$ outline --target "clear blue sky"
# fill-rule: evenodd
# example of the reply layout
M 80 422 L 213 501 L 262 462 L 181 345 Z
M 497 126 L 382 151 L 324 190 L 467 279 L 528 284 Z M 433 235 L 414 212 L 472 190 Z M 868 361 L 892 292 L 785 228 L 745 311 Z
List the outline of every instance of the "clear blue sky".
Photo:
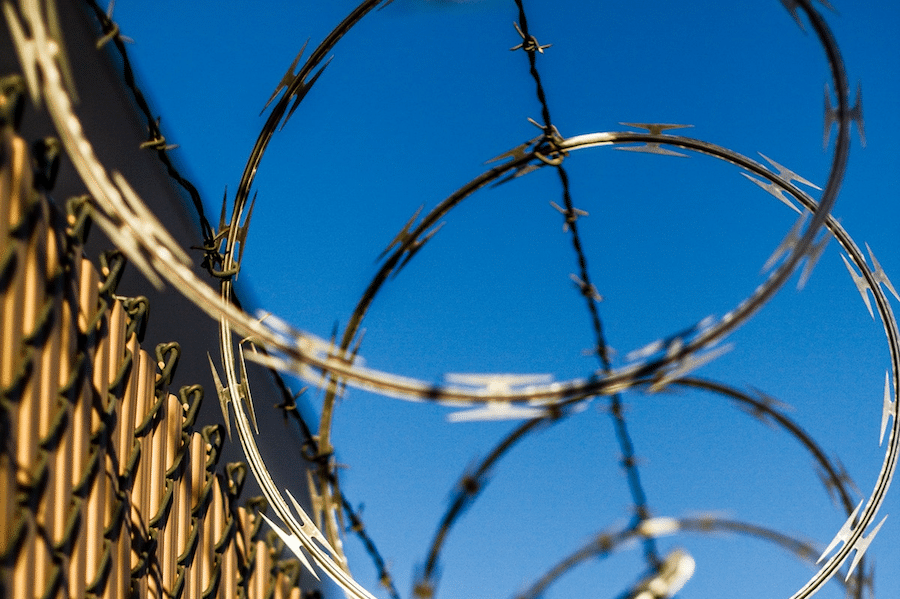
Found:
M 428 210 L 485 169 L 484 162 L 537 135 L 527 118 L 541 119 L 525 52 L 509 52 L 519 41 L 513 0 L 451 1 L 399 0 L 370 15 L 331 52 L 335 57 L 293 118 L 270 146 L 255 186 L 259 193 L 240 281 L 256 303 L 300 328 L 328 338 L 336 321 L 342 328 L 377 267 L 376 257 L 421 204 Z M 760 151 L 815 183 L 824 184 L 832 154 L 822 148 L 823 98 L 828 65 L 813 36 L 802 32 L 777 0 L 742 2 L 527 1 L 530 31 L 549 48 L 537 58 L 554 122 L 564 136 L 624 129 L 620 122 L 691 123 L 689 134 L 755 158 Z M 561 380 L 588 375 L 599 366 L 581 352 L 594 343 L 584 302 L 568 277 L 579 267 L 552 201 L 562 204 L 559 182 L 550 168 L 468 198 L 447 217 L 445 227 L 384 290 L 368 315 L 362 353 L 369 366 L 438 382 L 446 372 L 546 372 Z M 619 365 L 629 351 L 731 309 L 761 282 L 760 268 L 795 220 L 793 213 L 740 175 L 738 168 L 703 157 L 678 158 L 594 148 L 566 158 L 574 205 L 591 213 L 579 223 L 608 341 Z M 128 48 L 167 137 L 216 216 L 225 185 L 233 191 L 264 119 L 259 112 L 307 37 L 312 48 L 353 8 L 354 2 L 119 2 L 113 16 L 136 43 Z M 741 389 L 757 388 L 793 407 L 791 414 L 829 453 L 840 459 L 868 498 L 884 456 L 877 443 L 888 349 L 880 322 L 871 320 L 832 242 L 802 292 L 793 279 L 757 317 L 731 337 L 735 349 L 698 372 Z M 598 398 L 584 411 L 520 444 L 496 470 L 485 492 L 452 532 L 444 556 L 439 596 L 478 599 L 511 596 L 600 530 L 627 522 L 631 503 L 605 398 Z M 686 393 L 622 396 L 650 508 L 656 517 L 715 512 L 827 544 L 846 519 L 819 484 L 809 454 L 793 439 L 748 417 L 723 398 Z M 460 473 L 491 449 L 516 423 L 446 423 L 446 407 L 407 403 L 350 390 L 339 406 L 334 433 L 344 490 L 356 504 L 405 597 Z M 848 174 L 834 213 L 861 247 L 865 241 L 900 286 L 899 189 L 900 5 L 833 0 L 839 14 L 826 14 L 843 51 L 851 83 L 862 82 L 867 148 L 854 133 Z M 789 597 L 814 571 L 765 542 L 731 535 L 667 537 L 660 548 L 684 547 L 697 559 L 697 572 L 680 597 Z M 575 596 L 616 597 L 643 569 L 639 550 L 633 548 L 605 561 L 589 563 L 546 592 L 547 599 Z M 900 593 L 900 494 L 895 487 L 880 514 L 891 514 L 867 554 L 876 559 L 876 594 L 888 598 Z M 371 563 L 356 540 L 345 543 L 353 572 L 365 587 L 381 595 Z M 312 390 L 306 395 L 314 407 L 322 396 Z M 842 596 L 836 585 L 822 597 Z

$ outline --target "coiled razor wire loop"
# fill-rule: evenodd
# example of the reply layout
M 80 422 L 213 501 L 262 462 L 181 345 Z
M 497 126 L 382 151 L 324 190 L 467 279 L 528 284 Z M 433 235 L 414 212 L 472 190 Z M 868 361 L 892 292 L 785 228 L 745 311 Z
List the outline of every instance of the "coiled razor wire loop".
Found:
M 801 560 L 814 564 L 820 550 L 807 542 L 800 541 L 774 530 L 764 527 L 711 515 L 697 517 L 669 518 L 668 517 L 647 519 L 638 525 L 613 531 L 605 531 L 597 534 L 591 540 L 556 564 L 543 576 L 523 592 L 515 595 L 514 599 L 538 599 L 555 582 L 578 565 L 592 559 L 603 559 L 611 555 L 631 541 L 648 537 L 657 538 L 681 532 L 690 532 L 700 534 L 712 534 L 726 532 L 748 536 L 772 543 L 793 554 Z M 635 597 L 642 589 L 640 584 L 631 590 L 622 597 Z M 848 590 L 855 590 L 847 580 L 838 580 Z
M 251 357 L 316 382 L 323 375 L 338 383 L 407 399 L 469 405 L 495 402 L 526 403 L 546 410 L 548 416 L 569 405 L 595 395 L 608 395 L 639 386 L 663 387 L 719 352 L 714 346 L 757 311 L 777 291 L 817 245 L 816 238 L 824 225 L 846 252 L 848 267 L 862 295 L 871 292 L 888 338 L 892 371 L 886 376 L 882 423 L 882 438 L 892 417 L 885 456 L 872 494 L 854 510 L 820 560 L 841 546 L 791 598 L 811 597 L 855 553 L 849 570 L 855 567 L 882 524 L 871 528 L 894 474 L 900 443 L 898 408 L 900 401 L 900 347 L 895 319 L 881 286 L 890 284 L 871 253 L 872 269 L 859 249 L 829 213 L 839 192 L 849 152 L 849 127 L 855 111 L 848 106 L 846 75 L 836 42 L 822 17 L 809 0 L 782 1 L 796 19 L 798 9 L 804 11 L 826 54 L 837 99 L 838 134 L 827 183 L 819 203 L 793 185 L 792 174 L 776 166 L 777 174 L 748 158 L 705 141 L 659 133 L 613 132 L 589 134 L 553 141 L 557 154 L 598 146 L 644 143 L 675 147 L 723 159 L 763 179 L 800 203 L 813 217 L 801 216 L 782 252 L 785 256 L 760 287 L 724 317 L 700 323 L 689 340 L 679 337 L 661 357 L 641 359 L 622 368 L 595 373 L 585 379 L 502 387 L 474 387 L 455 384 L 436 385 L 363 367 L 353 355 L 316 336 L 295 330 L 273 317 L 262 323 L 231 303 L 231 277 L 223 278 L 218 293 L 193 274 L 186 255 L 118 172 L 109 173 L 99 161 L 72 108 L 72 87 L 52 1 L 21 0 L 18 11 L 7 1 L 2 8 L 21 61 L 31 99 L 36 105 L 45 102 L 65 149 L 95 201 L 94 219 L 125 255 L 158 287 L 167 281 L 211 316 L 220 319 L 222 360 L 227 382 L 219 389 L 222 402 L 233 404 L 238 434 L 255 476 L 288 531 L 272 526 L 309 568 L 304 552 L 352 597 L 373 597 L 347 572 L 341 551 L 330 542 L 288 493 L 289 504 L 277 489 L 259 455 L 251 425 L 253 414 L 241 343 L 236 357 L 231 340 L 233 331 L 267 350 Z M 296 76 L 292 66 L 273 98 L 284 89 L 255 145 L 237 194 L 227 235 L 223 235 L 223 271 L 238 270 L 246 228 L 237 226 L 244 214 L 253 178 L 273 131 L 289 117 L 325 67 L 312 74 L 339 39 L 370 10 L 390 3 L 368 0 L 355 9 L 313 53 Z M 488 170 L 441 203 L 398 243 L 363 298 L 369 303 L 388 275 L 403 266 L 431 236 L 439 219 L 462 200 L 487 185 L 548 164 L 543 135 L 504 154 L 507 161 Z

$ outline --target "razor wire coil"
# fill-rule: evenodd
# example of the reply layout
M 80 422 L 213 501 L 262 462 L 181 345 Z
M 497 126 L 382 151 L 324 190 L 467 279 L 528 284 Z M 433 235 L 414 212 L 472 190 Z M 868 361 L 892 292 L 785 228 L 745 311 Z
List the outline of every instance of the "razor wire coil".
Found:
M 822 558 L 841 546 L 791 599 L 812 596 L 852 557 L 847 577 L 859 565 L 855 582 L 847 587 L 859 598 L 870 581 L 861 557 L 885 520 L 875 523 L 900 454 L 900 379 L 900 335 L 884 289 L 896 293 L 870 249 L 868 259 L 830 213 L 845 174 L 853 121 L 861 129 L 860 95 L 851 107 L 847 77 L 838 46 L 817 7 L 808 0 L 782 1 L 799 24 L 801 11 L 824 49 L 838 101 L 825 116 L 837 123 L 838 133 L 827 182 L 818 201 L 797 186 L 808 182 L 763 155 L 769 166 L 709 142 L 665 132 L 677 125 L 628 123 L 647 132 L 613 131 L 563 137 L 554 126 L 535 57 L 546 49 L 530 32 L 524 4 L 516 0 L 519 16 L 514 28 L 523 41 L 510 49 L 526 52 L 542 115 L 541 134 L 498 157 L 500 162 L 459 189 L 416 222 L 418 211 L 386 250 L 383 263 L 357 305 L 339 344 L 295 329 L 273 316 L 254 318 L 233 304 L 233 275 L 238 273 L 254 203 L 249 200 L 254 178 L 272 135 L 283 127 L 328 65 L 325 57 L 351 28 L 375 8 L 383 8 L 391 2 L 363 1 L 314 51 L 295 75 L 302 49 L 269 100 L 275 102 L 247 162 L 228 220 L 224 205 L 218 231 L 212 231 L 201 212 L 207 265 L 218 281 L 218 292 L 191 273 L 188 258 L 119 173 L 108 173 L 94 154 L 72 110 L 63 50 L 53 31 L 52 6 L 23 1 L 19 10 L 4 5 L 34 103 L 43 99 L 53 117 L 65 149 L 91 192 L 94 220 L 153 284 L 168 282 L 220 322 L 220 347 L 224 384 L 213 367 L 226 423 L 229 403 L 234 408 L 236 429 L 254 474 L 287 530 L 274 529 L 305 564 L 304 551 L 351 596 L 372 597 L 349 573 L 341 545 L 340 515 L 347 504 L 340 491 L 329 437 L 336 400 L 347 385 L 405 399 L 516 410 L 531 419 L 500 445 L 473 474 L 464 476 L 454 503 L 440 528 L 416 594 L 423 597 L 434 594 L 434 569 L 443 539 L 463 505 L 478 496 L 484 476 L 506 449 L 539 424 L 563 418 L 572 407 L 592 397 L 608 395 L 636 514 L 629 528 L 617 535 L 642 539 L 651 587 L 666 570 L 648 528 L 663 521 L 651 515 L 618 394 L 629 389 L 661 390 L 671 385 L 693 386 L 723 394 L 778 422 L 813 453 L 849 517 Z M 449 377 L 442 386 L 361 366 L 361 324 L 375 296 L 441 228 L 441 220 L 470 195 L 546 167 L 556 169 L 562 190 L 562 212 L 580 270 L 573 277 L 591 317 L 600 368 L 584 378 L 553 383 L 539 378 Z M 724 316 L 705 319 L 687 333 L 677 333 L 632 353 L 633 361 L 613 368 L 596 303 L 601 296 L 591 278 L 577 228 L 578 214 L 570 194 L 564 159 L 575 151 L 604 146 L 666 154 L 681 150 L 708 155 L 738 167 L 743 174 L 801 214 L 790 233 L 777 248 L 765 281 Z M 872 496 L 853 508 L 840 467 L 826 458 L 810 437 L 762 397 L 756 397 L 687 375 L 728 349 L 718 344 L 756 313 L 801 265 L 803 281 L 832 236 L 845 252 L 845 264 L 871 312 L 870 293 L 887 335 L 892 371 L 886 375 L 881 430 L 888 433 L 884 458 Z M 322 419 L 309 456 L 318 466 L 311 487 L 324 526 L 316 526 L 289 493 L 287 501 L 271 479 L 255 445 L 255 420 L 245 357 L 326 387 Z M 810 549 L 765 531 L 740 524 L 682 520 L 664 522 L 676 529 L 711 529 L 718 525 L 766 537 L 810 558 Z M 164 156 L 167 146 L 157 124 L 148 146 Z M 612 536 L 596 548 L 580 553 L 594 555 L 613 549 Z M 107 14 L 103 28 L 121 47 L 117 30 Z M 359 519 L 348 509 L 354 528 Z M 235 332 L 244 340 L 233 344 Z M 391 578 L 382 568 L 382 580 Z

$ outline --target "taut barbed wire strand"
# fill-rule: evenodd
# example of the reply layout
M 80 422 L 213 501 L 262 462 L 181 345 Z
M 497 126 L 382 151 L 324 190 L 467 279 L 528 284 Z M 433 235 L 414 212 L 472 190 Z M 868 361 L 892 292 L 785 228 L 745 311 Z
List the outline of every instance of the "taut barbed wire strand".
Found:
M 557 172 L 562 192 L 565 222 L 564 228 L 568 230 L 579 268 L 579 274 L 572 277 L 584 298 L 594 334 L 595 350 L 603 373 L 607 374 L 612 370 L 603 326 L 597 306 L 598 301 L 602 299 L 592 281 L 577 224 L 577 214 L 571 195 L 568 175 L 562 163 L 566 153 L 557 150 L 551 164 Z M 620 393 L 613 393 L 610 397 L 609 412 L 613 420 L 617 441 L 622 454 L 621 463 L 625 470 L 633 505 L 633 524 L 637 525 L 650 517 L 650 511 L 638 468 L 634 445 L 625 419 Z M 531 75 L 535 83 L 537 98 L 541 106 L 545 142 L 552 152 L 562 138 L 552 122 L 547 98 L 537 65 L 537 55 L 550 46 L 541 46 L 529 31 L 526 11 L 522 0 L 515 0 L 521 25 L 515 26 L 523 39 L 522 49 L 527 53 Z M 654 538 L 649 536 L 642 540 L 645 559 L 649 567 L 658 571 L 662 564 Z
M 257 449 L 252 422 L 252 401 L 243 361 L 245 340 L 265 348 L 269 354 L 255 354 L 256 361 L 296 373 L 315 383 L 324 375 L 335 389 L 348 385 L 402 398 L 462 404 L 494 404 L 502 410 L 513 402 L 528 404 L 553 416 L 557 410 L 596 395 L 613 395 L 625 389 L 644 387 L 660 391 L 723 351 L 717 344 L 759 310 L 806 259 L 805 274 L 812 268 L 828 237 L 818 237 L 824 226 L 845 251 L 845 264 L 868 307 L 870 291 L 885 329 L 891 357 L 891 372 L 886 373 L 881 426 L 882 441 L 888 431 L 884 460 L 871 496 L 859 503 L 818 561 L 829 558 L 791 598 L 812 597 L 852 556 L 847 575 L 853 572 L 884 520 L 874 524 L 896 468 L 900 430 L 898 422 L 900 355 L 896 322 L 882 287 L 895 291 L 870 250 L 871 265 L 839 223 L 828 214 L 839 192 L 849 151 L 849 126 L 860 117 L 859 106 L 849 107 L 847 79 L 837 45 L 821 15 L 808 0 L 783 1 L 794 18 L 802 10 L 825 50 L 838 100 L 832 116 L 839 128 L 827 184 L 818 203 L 794 185 L 798 176 L 773 162 L 774 171 L 748 158 L 708 142 L 663 133 L 660 125 L 647 126 L 648 133 L 606 132 L 555 139 L 549 146 L 546 133 L 508 152 L 504 163 L 493 167 L 442 202 L 396 244 L 364 297 L 373 298 L 389 275 L 401 269 L 433 235 L 440 220 L 466 197 L 494 182 L 552 164 L 555 155 L 598 146 L 659 148 L 673 147 L 709 155 L 732 164 L 768 183 L 759 183 L 782 202 L 789 197 L 805 207 L 792 232 L 776 250 L 774 267 L 761 285 L 724 317 L 702 321 L 690 333 L 674 335 L 635 353 L 635 360 L 619 369 L 604 368 L 586 378 L 563 382 L 490 380 L 471 385 L 449 376 L 447 384 L 439 385 L 366 368 L 354 353 L 312 335 L 295 330 L 273 317 L 261 322 L 231 304 L 231 277 L 223 277 L 218 294 L 190 272 L 187 257 L 119 173 L 109 173 L 97 159 L 72 108 L 71 90 L 65 88 L 64 49 L 53 30 L 53 4 L 23 0 L 17 10 L 7 1 L 2 8 L 15 42 L 33 103 L 45 102 L 68 154 L 96 202 L 95 221 L 156 286 L 168 282 L 220 322 L 222 362 L 227 382 L 218 389 L 226 419 L 228 402 L 234 407 L 236 428 L 255 476 L 287 530 L 271 525 L 312 571 L 304 552 L 352 597 L 373 597 L 349 574 L 341 548 L 334 542 L 336 526 L 322 533 L 289 494 L 286 501 L 269 475 Z M 275 95 L 285 88 L 255 146 L 236 195 L 231 221 L 220 232 L 223 273 L 238 272 L 249 216 L 245 211 L 253 179 L 271 135 L 292 113 L 325 68 L 319 66 L 339 38 L 372 9 L 388 3 L 364 2 L 324 41 L 295 76 L 292 65 Z M 233 331 L 245 338 L 234 353 Z M 665 568 L 656 568 L 648 583 L 658 580 Z M 632 528 L 644 538 L 653 536 L 639 526 Z M 527 26 L 522 25 L 523 38 L 528 42 Z M 585 269 L 580 280 L 590 286 Z M 565 210 L 572 214 L 574 209 L 568 201 Z M 337 508 L 322 507 L 330 515 Z

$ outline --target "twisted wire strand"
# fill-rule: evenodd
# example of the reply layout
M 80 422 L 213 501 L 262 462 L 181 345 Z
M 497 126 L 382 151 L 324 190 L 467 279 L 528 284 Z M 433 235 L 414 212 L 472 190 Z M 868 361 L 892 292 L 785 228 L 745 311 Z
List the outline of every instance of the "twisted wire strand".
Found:
M 200 223 L 204 248 L 210 247 L 215 237 L 212 227 L 206 217 L 202 199 L 199 192 L 193 184 L 181 174 L 172 162 L 167 153 L 170 148 L 165 143 L 165 139 L 160 128 L 159 120 L 154 118 L 148 102 L 137 84 L 125 44 L 116 24 L 112 19 L 112 14 L 102 10 L 95 0 L 86 0 L 99 21 L 105 36 L 98 43 L 98 48 L 111 41 L 122 61 L 124 83 L 132 94 L 139 109 L 144 116 L 150 141 L 146 147 L 150 149 L 155 149 L 157 157 L 166 169 L 168 175 L 189 194 Z
M 622 455 L 621 464 L 625 470 L 634 510 L 634 521 L 638 523 L 650 517 L 650 512 L 637 464 L 634 445 L 628 430 L 619 392 L 610 395 L 610 414 L 613 421 L 616 437 Z M 611 369 L 604 329 L 595 298 L 585 290 L 595 289 L 591 279 L 576 219 L 567 220 L 572 246 L 577 258 L 582 293 L 589 315 L 595 339 L 595 349 L 604 375 L 608 374 Z M 541 47 L 530 33 L 523 0 L 514 0 L 518 10 L 522 38 L 525 42 L 534 41 L 526 51 L 531 76 L 534 81 L 537 98 L 540 104 L 545 135 L 556 131 L 551 118 L 549 104 L 537 65 L 537 52 Z M 571 215 L 575 210 L 571 195 L 568 175 L 562 163 L 562 154 L 554 165 L 560 182 L 566 214 Z M 661 564 L 654 538 L 648 537 L 643 541 L 645 561 L 654 569 L 658 569 Z

